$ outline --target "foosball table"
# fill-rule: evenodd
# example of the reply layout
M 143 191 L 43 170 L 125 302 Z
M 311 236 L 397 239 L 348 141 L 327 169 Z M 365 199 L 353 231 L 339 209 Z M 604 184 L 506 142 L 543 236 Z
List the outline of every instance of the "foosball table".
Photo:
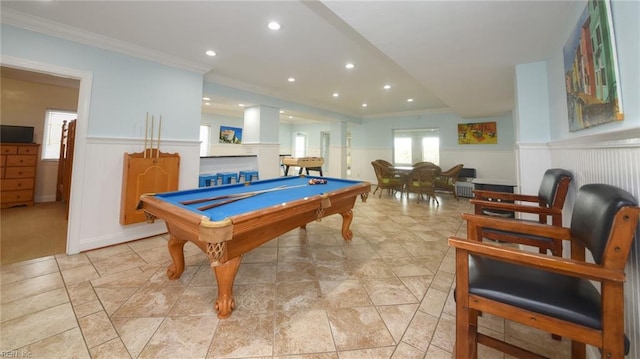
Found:
M 306 170 L 306 174 L 309 175 L 309 171 L 318 171 L 321 177 L 323 176 L 322 169 L 324 162 L 324 157 L 298 157 L 300 158 L 292 157 L 284 157 L 282 161 L 282 165 L 284 166 L 284 175 L 287 176 L 290 167 L 299 167 L 300 169 L 298 174 L 302 174 L 303 169 Z

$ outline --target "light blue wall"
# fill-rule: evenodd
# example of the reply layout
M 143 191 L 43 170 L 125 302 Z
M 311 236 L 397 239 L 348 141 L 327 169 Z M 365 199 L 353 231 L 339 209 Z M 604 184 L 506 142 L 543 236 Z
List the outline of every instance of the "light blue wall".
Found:
M 517 133 L 516 137 L 518 142 L 546 142 L 550 140 L 549 98 L 547 78 L 547 66 L 546 62 L 538 62 L 534 63 L 516 65 L 516 103 Z
M 392 134 L 394 129 L 439 128 L 441 149 L 467 149 L 487 150 L 514 149 L 514 136 L 513 119 L 511 113 L 496 117 L 469 119 L 464 119 L 452 112 L 445 113 L 425 114 L 421 115 L 367 119 L 363 121 L 362 125 L 349 124 L 352 138 L 351 142 L 352 148 L 365 147 L 393 147 L 393 138 Z M 498 144 L 492 145 L 458 145 L 457 124 L 481 122 L 493 122 L 497 123 Z
M 292 154 L 293 150 L 292 143 L 293 140 L 291 136 L 292 131 L 291 128 L 292 126 L 288 124 L 280 124 L 279 129 L 280 154 L 284 154 L 288 155 Z
M 237 117 L 206 113 L 202 113 L 201 124 L 211 126 L 211 134 L 213 143 L 218 141 L 213 141 L 219 133 L 220 126 L 224 126 L 237 127 L 242 128 L 244 124 L 243 119 Z
M 200 137 L 198 131 L 201 115 L 201 102 L 203 82 L 203 76 L 197 73 L 174 68 L 54 37 L 2 24 L 1 35 L 1 44 L 2 54 L 31 61 L 60 66 L 93 73 L 89 118 L 87 136 L 108 137 L 143 138 L 146 113 L 154 114 L 156 119 L 162 114 L 162 139 L 196 140 Z
M 324 131 L 329 133 L 331 128 L 331 123 L 325 122 L 327 123 L 319 123 L 300 125 L 291 125 L 291 132 L 288 138 L 292 141 L 293 136 L 298 132 L 306 133 L 308 136 L 307 140 L 309 147 L 313 147 L 320 148 L 320 140 L 321 136 L 320 133 Z
M 237 127 L 244 128 L 244 119 L 239 117 L 216 115 L 218 114 L 202 113 L 201 124 L 211 126 L 211 138 L 212 144 L 216 144 L 216 136 L 218 136 L 219 126 L 225 126 Z M 278 133 L 280 152 L 282 154 L 291 154 L 292 150 L 292 134 L 291 125 L 287 124 L 280 124 L 279 127 L 279 135 Z M 240 149 L 238 153 L 242 152 Z
M 621 82 L 624 117 L 624 121 L 616 121 L 574 132 L 569 132 L 562 52 L 564 42 L 571 30 L 576 24 L 581 11 L 584 7 L 585 2 L 575 2 L 575 17 L 567 20 L 567 27 L 563 36 L 557 36 L 557 43 L 553 46 L 554 52 L 550 54 L 547 65 L 549 92 L 550 119 L 550 132 L 551 140 L 557 140 L 580 137 L 587 135 L 621 130 L 640 127 L 640 56 L 640 5 L 639 1 L 612 1 L 611 4 L 613 21 Z

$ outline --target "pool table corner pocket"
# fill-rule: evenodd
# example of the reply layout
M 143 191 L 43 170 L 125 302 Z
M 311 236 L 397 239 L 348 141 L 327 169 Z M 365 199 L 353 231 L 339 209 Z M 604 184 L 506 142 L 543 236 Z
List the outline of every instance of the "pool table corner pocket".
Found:
M 206 243 L 206 253 L 210 260 L 212 268 L 213 267 L 221 265 L 221 260 L 225 255 L 226 247 L 225 243 L 233 238 L 233 222 L 227 218 L 221 221 L 211 221 L 207 219 L 202 220 L 199 227 L 199 238 Z

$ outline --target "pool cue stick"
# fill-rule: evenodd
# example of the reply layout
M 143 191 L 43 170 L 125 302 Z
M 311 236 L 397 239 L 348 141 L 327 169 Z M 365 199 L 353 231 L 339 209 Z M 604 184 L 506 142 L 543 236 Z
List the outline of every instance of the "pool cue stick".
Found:
M 197 210 L 203 211 L 230 203 L 255 196 L 259 194 L 260 193 L 251 193 L 244 196 L 242 196 L 233 198 L 223 201 L 218 202 L 208 205 L 197 208 Z
M 159 158 L 160 152 L 160 137 L 161 131 L 162 115 L 160 115 L 159 122 L 158 132 L 157 147 L 156 158 Z
M 230 203 L 255 196 L 263 193 L 276 191 L 281 190 L 302 187 L 310 185 L 306 184 L 304 185 L 300 185 L 285 187 L 278 187 L 268 190 L 249 192 L 245 193 L 244 195 L 233 198 L 223 201 L 218 202 L 208 205 L 197 208 L 198 210 L 202 211 L 210 209 L 224 205 Z
M 257 194 L 275 191 L 290 187 L 283 186 L 279 186 L 274 188 L 249 192 L 241 193 L 237 193 L 212 197 L 198 199 L 190 200 L 179 202 L 180 204 L 187 205 L 194 204 L 211 201 L 222 199 L 239 197 L 243 197 L 249 194 Z
M 151 124 L 150 143 L 150 157 L 154 156 L 153 155 L 153 148 L 154 130 L 154 125 L 155 127 L 154 120 L 154 115 L 152 115 L 151 120 Z
M 147 139 L 148 135 L 148 112 L 146 113 L 145 124 L 145 131 L 144 144 L 143 157 L 146 158 Z
M 205 202 L 212 201 L 220 199 L 231 198 L 244 197 L 248 195 L 254 195 L 282 190 L 301 187 L 308 186 L 308 183 L 303 185 L 289 186 L 281 186 L 269 189 L 255 191 L 249 192 L 232 194 L 206 198 L 190 200 L 186 201 L 178 202 L 184 205 L 195 204 Z

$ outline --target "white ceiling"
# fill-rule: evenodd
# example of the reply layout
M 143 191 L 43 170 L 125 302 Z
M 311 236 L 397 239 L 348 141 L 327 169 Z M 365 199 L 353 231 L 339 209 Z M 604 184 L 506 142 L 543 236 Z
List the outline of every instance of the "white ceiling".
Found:
M 0 2 L 3 23 L 27 28 L 205 73 L 205 80 L 358 118 L 445 110 L 450 109 L 465 118 L 483 117 L 504 114 L 514 108 L 514 65 L 543 60 L 549 57 L 548 44 L 564 25 L 572 6 L 572 1 L 232 1 L 4 1 Z M 225 98 L 205 93 L 212 98 L 211 112 L 243 112 L 236 104 L 247 100 L 240 98 Z M 267 29 L 267 22 L 278 20 L 283 28 L 275 33 Z M 323 116 L 297 112 L 296 116 L 322 121 Z M 204 52 L 210 48 L 219 54 L 214 57 L 207 57 Z M 343 65 L 352 61 L 357 67 L 348 71 Z M 295 83 L 288 82 L 287 77 L 296 77 Z M 384 90 L 383 84 L 390 84 L 392 89 Z M 331 97 L 334 92 L 341 94 L 338 98 Z

